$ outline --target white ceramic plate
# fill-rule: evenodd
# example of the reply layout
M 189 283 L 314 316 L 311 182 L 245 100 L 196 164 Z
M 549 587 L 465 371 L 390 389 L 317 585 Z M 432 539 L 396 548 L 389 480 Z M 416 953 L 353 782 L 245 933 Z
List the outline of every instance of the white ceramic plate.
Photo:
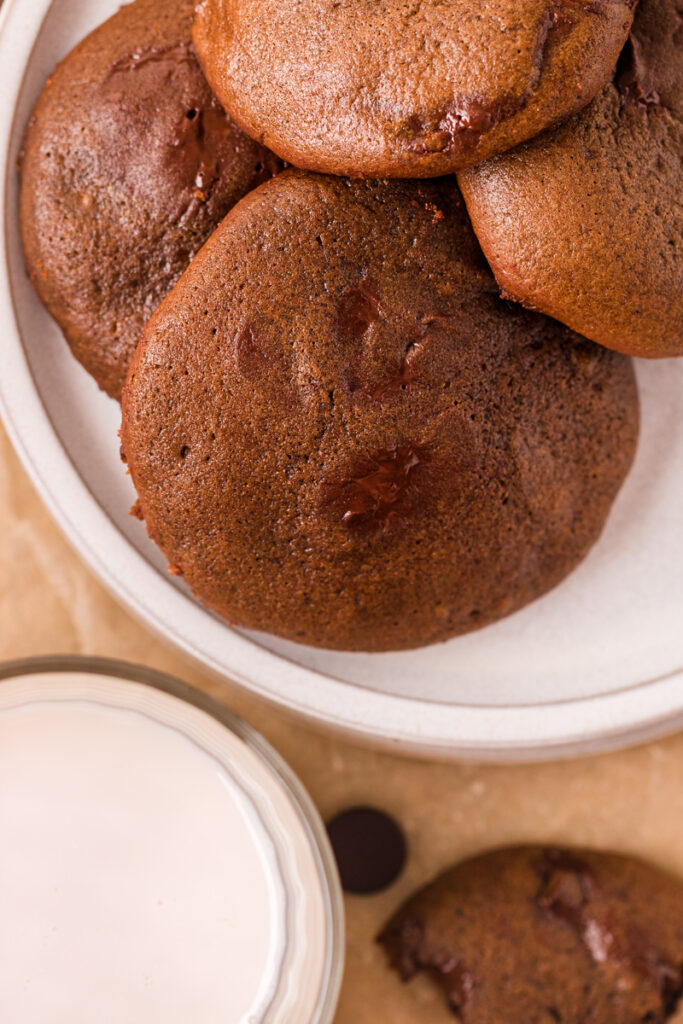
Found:
M 372 655 L 326 652 L 228 628 L 191 598 L 183 584 L 167 575 L 164 560 L 148 539 L 143 526 L 127 514 L 135 495 L 118 458 L 119 407 L 103 395 L 71 356 L 57 329 L 34 296 L 24 272 L 17 223 L 17 154 L 30 109 L 52 67 L 83 35 L 115 10 L 119 0 L 4 0 L 0 41 L 0 153 L 6 154 L 2 180 L 2 259 L 0 267 L 0 314 L 2 354 L 0 401 L 7 427 L 42 496 L 81 555 L 117 597 L 144 622 L 211 671 L 237 681 L 274 702 L 367 740 L 432 755 L 512 759 L 586 753 L 668 732 L 683 724 L 683 360 L 638 365 L 643 421 L 637 463 L 614 508 L 603 538 L 572 577 L 548 596 L 495 626 L 450 642 L 409 653 Z

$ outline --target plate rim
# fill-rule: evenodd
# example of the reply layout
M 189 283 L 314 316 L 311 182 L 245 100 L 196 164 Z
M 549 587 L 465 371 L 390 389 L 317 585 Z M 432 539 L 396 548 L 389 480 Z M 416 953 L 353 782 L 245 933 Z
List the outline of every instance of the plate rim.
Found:
M 4 328 L 4 370 L 0 378 L 0 413 L 11 441 L 39 496 L 76 552 L 105 587 L 139 622 L 214 677 L 236 684 L 286 711 L 357 741 L 420 756 L 509 762 L 551 759 L 595 753 L 665 735 L 683 726 L 683 670 L 619 691 L 558 702 L 505 706 L 488 706 L 427 701 L 373 690 L 317 672 L 270 651 L 215 619 L 189 596 L 175 589 L 123 536 L 85 484 L 58 436 L 35 384 L 23 345 L 10 282 L 8 191 L 15 110 L 37 36 L 54 0 L 34 0 L 28 7 L 17 0 L 5 0 L 0 15 L 0 83 L 6 100 L 0 112 L 0 315 Z M 191 632 L 195 621 L 221 631 L 226 658 L 219 660 L 203 651 Z M 161 616 L 158 607 L 173 614 Z

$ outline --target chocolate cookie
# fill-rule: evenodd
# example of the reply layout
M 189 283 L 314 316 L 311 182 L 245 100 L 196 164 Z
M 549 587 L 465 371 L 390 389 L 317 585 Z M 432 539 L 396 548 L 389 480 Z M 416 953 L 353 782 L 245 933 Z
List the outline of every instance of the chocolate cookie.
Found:
M 551 315 L 601 344 L 638 357 L 683 356 L 683 202 L 682 198 L 683 118 L 683 2 L 679 0 L 640 0 L 631 36 L 622 55 L 614 78 L 588 108 L 557 129 L 513 151 L 460 174 L 459 179 L 479 239 L 502 288 L 511 297 Z
M 556 584 L 581 560 L 597 537 L 633 458 L 638 426 L 637 396 L 631 363 L 574 335 L 553 321 L 502 302 L 472 232 L 453 178 L 439 184 L 356 182 L 291 170 L 264 185 L 238 204 L 211 237 L 145 329 L 123 396 L 123 445 L 150 534 L 200 597 L 230 622 L 323 647 L 374 650 L 420 646 L 480 627 L 519 608 Z
M 586 105 L 604 84 L 613 69 L 632 20 L 635 0 L 423 0 L 417 4 L 396 0 L 297 0 L 209 0 L 200 0 L 192 32 L 205 73 L 217 96 L 242 129 L 300 168 L 353 176 L 410 178 L 438 176 L 475 163 L 527 139 Z
M 674 1012 L 683 986 L 683 884 L 658 869 L 634 858 L 592 851 L 552 849 L 531 846 L 498 850 L 470 859 L 450 870 L 411 899 L 389 923 L 378 939 L 405 981 L 423 969 L 436 974 L 446 993 L 450 1007 L 464 1024 L 661 1024 Z
M 278 160 L 234 126 L 212 95 L 201 72 L 190 41 L 192 0 L 136 0 L 94 31 L 57 66 L 39 98 L 25 136 L 22 160 L 21 221 L 27 269 L 40 298 L 61 326 L 74 354 L 108 394 L 118 397 L 144 323 L 181 274 L 196 251 L 235 202 L 280 167 Z

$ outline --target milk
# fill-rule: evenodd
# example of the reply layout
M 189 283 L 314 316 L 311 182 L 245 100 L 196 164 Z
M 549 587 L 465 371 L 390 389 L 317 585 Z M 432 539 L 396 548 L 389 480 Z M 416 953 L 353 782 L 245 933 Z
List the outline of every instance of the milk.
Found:
M 11 1024 L 244 1024 L 263 1021 L 305 1023 L 313 1012 L 324 966 L 326 935 L 324 896 L 311 842 L 278 781 L 245 742 L 199 710 L 148 687 L 91 677 L 61 675 L 48 686 L 41 676 L 0 684 L 0 1019 Z

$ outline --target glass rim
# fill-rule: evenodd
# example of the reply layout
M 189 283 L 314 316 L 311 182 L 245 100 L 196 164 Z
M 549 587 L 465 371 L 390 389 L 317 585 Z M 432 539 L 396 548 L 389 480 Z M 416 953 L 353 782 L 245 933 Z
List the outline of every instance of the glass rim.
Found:
M 336 864 L 323 821 L 308 792 L 294 771 L 277 751 L 249 722 L 216 699 L 185 682 L 162 671 L 139 664 L 106 657 L 65 654 L 58 654 L 21 658 L 0 662 L 0 682 L 30 675 L 51 675 L 68 672 L 97 675 L 150 686 L 182 701 L 208 714 L 244 742 L 259 759 L 285 792 L 296 811 L 313 853 L 323 894 L 326 926 L 326 953 L 319 994 L 310 1020 L 301 1024 L 331 1024 L 338 1002 L 344 967 L 345 922 L 343 900 Z

